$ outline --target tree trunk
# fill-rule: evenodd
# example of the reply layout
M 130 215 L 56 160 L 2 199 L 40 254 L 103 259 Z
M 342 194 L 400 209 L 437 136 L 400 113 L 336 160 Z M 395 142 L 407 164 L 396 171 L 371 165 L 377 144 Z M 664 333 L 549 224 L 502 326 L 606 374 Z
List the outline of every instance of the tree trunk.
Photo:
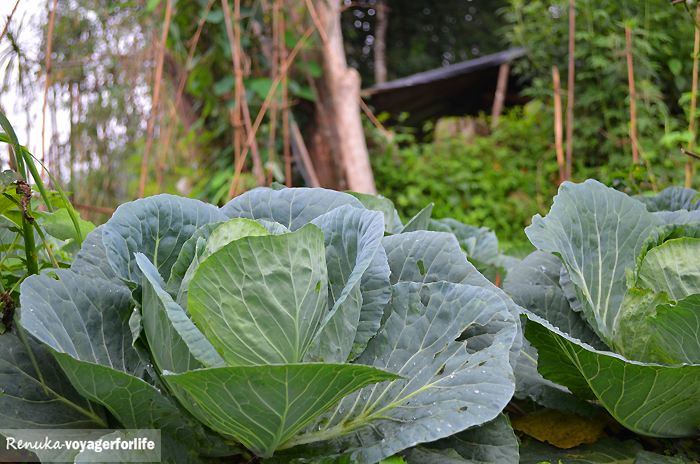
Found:
M 378 0 L 376 6 L 376 12 L 377 16 L 374 43 L 374 65 L 375 85 L 384 83 L 387 79 L 386 52 L 386 38 L 388 22 L 388 17 L 387 4 L 386 0 Z
M 324 37 L 323 50 L 323 78 L 329 93 L 332 116 L 332 129 L 337 135 L 340 150 L 337 154 L 340 158 L 348 188 L 356 192 L 376 194 L 376 188 L 371 168 L 361 120 L 359 107 L 360 75 L 355 69 L 347 67 L 343 45 L 340 21 L 340 8 L 343 0 L 315 0 L 314 4 L 323 28 L 321 33 Z

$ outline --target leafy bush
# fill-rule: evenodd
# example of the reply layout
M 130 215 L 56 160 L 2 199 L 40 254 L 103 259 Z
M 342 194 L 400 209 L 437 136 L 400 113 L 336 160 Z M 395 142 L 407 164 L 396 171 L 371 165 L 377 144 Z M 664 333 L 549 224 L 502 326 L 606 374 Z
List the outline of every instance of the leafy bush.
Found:
M 481 276 L 467 260 L 453 234 L 428 231 L 430 207 L 403 226 L 389 200 L 316 189 L 257 189 L 240 196 L 221 209 L 195 200 L 163 195 L 123 204 L 106 224 L 90 233 L 71 268 L 25 280 L 21 288 L 21 324 L 32 337 L 30 345 L 39 368 L 35 371 L 13 332 L 0 337 L 0 356 L 9 380 L 0 400 L 6 427 L 117 428 L 157 428 L 163 431 L 164 462 L 199 462 L 198 456 L 221 456 L 251 452 L 272 462 L 311 462 L 333 457 L 372 463 L 423 442 L 430 442 L 488 423 L 467 433 L 509 437 L 509 453 L 517 456 L 517 441 L 501 412 L 514 392 L 513 369 L 520 351 L 519 310 L 504 293 Z
M 538 370 L 547 379 L 564 386 L 581 399 L 598 401 L 623 425 L 636 433 L 658 437 L 680 437 L 698 434 L 700 412 L 700 347 L 697 336 L 700 329 L 700 279 L 696 265 L 700 251 L 700 214 L 697 191 L 683 188 L 668 189 L 655 196 L 630 198 L 591 179 L 582 184 L 563 183 L 547 217 L 535 216 L 526 231 L 533 244 L 539 249 L 514 268 L 506 279 L 505 288 L 527 312 L 526 337 L 539 354 Z
M 522 108 L 513 109 L 501 118 L 499 125 L 489 137 L 448 136 L 429 143 L 415 143 L 411 138 L 403 148 L 392 145 L 382 150 L 376 137 L 372 139 L 375 147 L 372 164 L 378 191 L 395 203 L 402 217 L 411 217 L 430 201 L 436 203 L 432 214 L 437 218 L 453 218 L 463 223 L 492 229 L 506 246 L 527 244 L 527 239 L 523 232 L 533 214 L 539 211 L 543 214 L 556 193 L 558 170 L 555 152 L 550 141 L 553 137 L 551 120 L 542 115 L 546 109 L 541 102 L 535 101 Z M 586 170 L 577 163 L 576 174 L 584 177 Z

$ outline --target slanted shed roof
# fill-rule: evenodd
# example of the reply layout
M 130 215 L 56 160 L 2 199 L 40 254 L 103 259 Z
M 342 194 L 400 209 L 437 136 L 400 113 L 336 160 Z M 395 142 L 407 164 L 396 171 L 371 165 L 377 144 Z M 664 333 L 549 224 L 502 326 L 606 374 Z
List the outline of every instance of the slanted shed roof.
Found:
M 375 113 L 388 112 L 395 118 L 402 112 L 408 112 L 410 116 L 405 123 L 409 125 L 418 125 L 427 120 L 447 116 L 478 115 L 481 110 L 490 113 L 494 100 L 500 65 L 525 55 L 525 48 L 516 48 L 456 64 L 416 74 L 374 86 L 364 90 L 362 95 L 371 97 L 366 101 L 375 108 Z M 505 102 L 506 106 L 522 103 L 527 100 L 517 96 L 520 88 L 514 78 L 510 77 Z

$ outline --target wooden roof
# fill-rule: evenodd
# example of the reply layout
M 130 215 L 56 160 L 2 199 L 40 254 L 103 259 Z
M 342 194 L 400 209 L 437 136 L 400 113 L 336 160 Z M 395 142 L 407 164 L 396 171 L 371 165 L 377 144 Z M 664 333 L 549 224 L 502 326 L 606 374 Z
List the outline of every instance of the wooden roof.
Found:
M 490 113 L 494 98 L 500 65 L 525 55 L 525 48 L 517 48 L 452 65 L 416 74 L 370 87 L 362 92 L 363 96 L 368 97 L 367 102 L 373 107 L 376 114 L 386 111 L 395 119 L 403 112 L 410 113 L 405 125 L 421 125 L 424 121 L 445 116 L 454 116 L 477 115 L 482 111 Z M 524 103 L 528 100 L 518 96 L 521 87 L 515 78 L 510 76 L 505 102 L 506 106 Z

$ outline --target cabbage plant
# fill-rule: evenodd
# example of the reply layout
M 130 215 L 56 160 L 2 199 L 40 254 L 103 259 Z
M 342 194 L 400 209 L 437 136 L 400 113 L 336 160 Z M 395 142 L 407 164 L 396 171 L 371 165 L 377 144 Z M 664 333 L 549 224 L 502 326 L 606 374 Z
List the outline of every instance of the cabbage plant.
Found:
M 563 183 L 547 217 L 535 216 L 525 233 L 538 249 L 510 272 L 505 287 L 517 303 L 529 310 L 525 337 L 538 351 L 538 370 L 546 379 L 566 387 L 578 397 L 604 406 L 622 425 L 639 434 L 660 437 L 677 437 L 695 435 L 700 431 L 700 273 L 700 224 L 698 191 L 681 188 L 668 189 L 653 197 L 632 198 L 592 180 L 581 184 Z
M 521 347 L 517 305 L 471 266 L 453 234 L 428 231 L 429 208 L 405 225 L 383 199 L 318 189 L 258 189 L 241 195 L 222 208 L 168 194 L 122 204 L 109 221 L 89 234 L 72 267 L 26 278 L 21 287 L 21 324 L 30 336 L 31 352 L 23 351 L 13 332 L 0 337 L 0 361 L 5 395 L 0 398 L 6 428 L 157 428 L 163 430 L 164 462 L 197 462 L 200 456 L 224 456 L 245 452 L 273 462 L 313 462 L 336 457 L 345 462 L 374 463 L 417 444 L 434 441 L 494 420 L 499 431 L 508 425 L 500 414 L 514 393 L 513 369 Z

